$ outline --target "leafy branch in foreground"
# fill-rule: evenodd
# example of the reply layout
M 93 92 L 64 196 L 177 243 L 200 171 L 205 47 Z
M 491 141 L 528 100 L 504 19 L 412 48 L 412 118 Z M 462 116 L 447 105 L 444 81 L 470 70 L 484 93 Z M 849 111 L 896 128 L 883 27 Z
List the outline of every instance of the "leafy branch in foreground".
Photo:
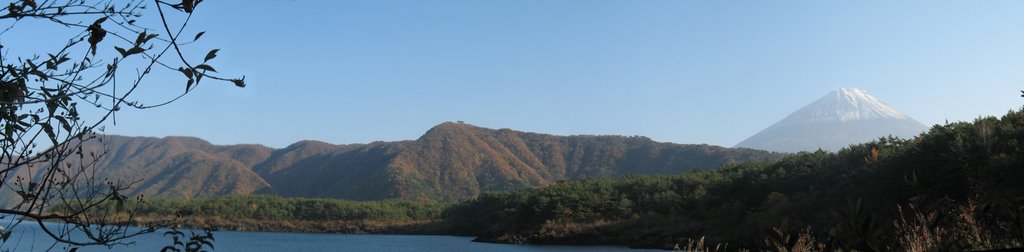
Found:
M 171 103 L 195 89 L 206 78 L 245 87 L 244 78 L 219 77 L 210 62 L 217 57 L 218 49 L 209 50 L 201 61 L 184 55 L 183 47 L 198 40 L 205 32 L 189 35 L 184 34 L 190 20 L 201 0 L 184 0 L 175 4 L 159 0 L 151 1 L 13 0 L 0 11 L 0 37 L 9 38 L 8 34 L 50 26 L 60 28 L 62 46 L 55 48 L 10 48 L 0 39 L 0 168 L 0 214 L 11 216 L 1 223 L 0 246 L 7 245 L 13 227 L 24 222 L 34 223 L 59 243 L 76 246 L 125 244 L 127 238 L 154 231 L 160 227 L 151 226 L 138 231 L 130 231 L 125 226 L 107 225 L 98 221 L 109 215 L 131 219 L 134 214 L 120 206 L 115 212 L 105 212 L 98 216 L 91 209 L 107 202 L 115 202 L 122 207 L 126 201 L 143 201 L 142 195 L 130 198 L 124 193 L 139 181 L 97 176 L 96 165 L 106 153 L 100 135 L 109 118 L 116 123 L 115 114 L 123 108 L 147 109 Z M 172 98 L 147 105 L 133 95 L 154 71 L 176 71 L 185 74 L 185 90 Z M 140 25 L 139 19 L 152 14 L 158 14 L 160 27 L 153 28 Z M 52 211 L 51 205 L 62 205 L 61 211 Z M 53 227 L 46 222 L 57 222 L 60 227 Z M 174 17 L 165 13 L 165 9 L 173 11 Z M 81 113 L 93 109 L 96 113 Z M 96 116 L 87 119 L 83 114 Z
M 172 236 L 172 245 L 168 245 L 161 249 L 161 252 L 168 252 L 172 251 L 177 252 L 193 252 L 208 251 L 203 248 L 209 247 L 211 250 L 215 248 L 213 242 L 215 240 L 211 230 L 207 229 L 202 230 L 202 232 L 189 231 L 190 233 L 188 240 L 184 240 L 185 236 L 184 232 L 176 229 L 163 233 L 166 236 Z

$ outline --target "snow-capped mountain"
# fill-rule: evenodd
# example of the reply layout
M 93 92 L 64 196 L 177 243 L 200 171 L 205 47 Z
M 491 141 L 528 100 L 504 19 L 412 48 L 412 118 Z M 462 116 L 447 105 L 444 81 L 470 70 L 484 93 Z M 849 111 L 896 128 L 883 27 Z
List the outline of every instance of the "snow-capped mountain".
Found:
M 869 141 L 886 136 L 913 137 L 927 129 L 923 124 L 898 111 L 861 89 L 841 88 L 829 92 L 823 97 L 800 109 L 751 137 L 739 143 L 736 147 L 742 147 L 784 152 L 814 151 L 820 149 L 834 151 L 850 145 Z

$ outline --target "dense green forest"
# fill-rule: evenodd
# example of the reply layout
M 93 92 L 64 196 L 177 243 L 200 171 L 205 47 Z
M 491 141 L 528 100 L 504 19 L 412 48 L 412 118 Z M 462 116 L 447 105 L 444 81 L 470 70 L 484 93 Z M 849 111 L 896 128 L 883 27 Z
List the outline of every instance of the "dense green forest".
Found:
M 436 219 L 448 205 L 441 203 L 408 201 L 404 200 L 390 200 L 361 202 L 331 199 L 285 198 L 274 196 L 226 196 L 216 198 L 187 200 L 183 199 L 157 199 L 149 200 L 138 206 L 138 212 L 154 215 L 172 216 L 177 214 L 186 215 L 203 215 L 216 216 L 231 219 L 292 220 L 307 220 L 311 221 L 328 220 L 423 220 Z
M 459 204 L 446 211 L 445 216 L 460 231 L 486 241 L 534 243 L 595 243 L 667 248 L 703 239 L 705 244 L 760 249 L 798 246 L 815 249 L 904 250 L 941 247 L 947 249 L 985 249 L 1022 246 L 1024 237 L 1024 112 L 1012 111 L 1001 118 L 990 117 L 980 118 L 971 123 L 962 122 L 933 127 L 926 133 L 912 139 L 886 138 L 845 148 L 837 153 L 822 152 L 802 153 L 778 161 L 728 165 L 714 171 L 696 171 L 673 176 L 652 176 L 589 180 L 511 193 L 491 193 Z
M 128 200 L 122 202 L 110 201 L 93 208 L 87 212 L 87 218 L 98 218 L 121 224 L 146 226 L 151 225 L 180 225 L 195 228 L 233 230 L 307 232 L 365 233 L 403 233 L 434 234 L 445 233 L 447 229 L 440 219 L 444 210 L 451 206 L 451 203 L 402 200 L 398 199 L 362 202 L 336 199 L 289 198 L 265 195 L 236 195 L 201 199 L 163 198 L 148 199 L 144 201 Z M 69 211 L 63 204 L 54 208 L 55 211 Z
M 199 200 L 151 200 L 138 208 L 143 215 L 164 216 L 177 214 L 215 216 L 233 220 L 327 221 L 334 220 L 403 220 L 442 223 L 431 232 L 478 236 L 480 241 L 520 243 L 577 244 L 611 244 L 641 247 L 671 248 L 675 246 L 714 250 L 754 249 L 867 250 L 989 249 L 1024 246 L 1024 116 L 1024 112 L 1012 111 L 1001 118 L 990 117 L 938 126 L 913 139 L 883 138 L 872 142 L 851 146 L 836 153 L 825 152 L 799 153 L 774 162 L 758 162 L 727 165 L 714 170 L 693 171 L 675 175 L 590 179 L 513 192 L 487 193 L 473 199 L 452 204 L 393 200 L 368 202 L 314 199 L 296 199 L 262 196 L 236 196 Z

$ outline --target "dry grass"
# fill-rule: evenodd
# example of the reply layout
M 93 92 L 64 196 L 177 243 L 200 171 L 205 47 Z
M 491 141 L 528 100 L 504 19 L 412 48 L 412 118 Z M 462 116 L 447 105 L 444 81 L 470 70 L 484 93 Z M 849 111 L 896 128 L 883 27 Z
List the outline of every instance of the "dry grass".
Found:
M 932 251 L 937 251 L 943 248 L 943 242 L 950 238 L 948 230 L 938 224 L 938 214 L 934 212 L 926 213 L 919 211 L 912 205 L 908 206 L 913 213 L 910 220 L 907 219 L 903 207 L 898 206 L 898 219 L 893 220 L 897 242 L 903 251 L 917 252 Z
M 688 238 L 686 243 L 681 247 L 677 243 L 673 249 L 673 251 L 701 252 L 712 252 L 727 251 L 728 247 L 728 244 L 717 243 L 712 247 L 705 243 L 705 237 L 701 236 L 700 238 L 695 240 L 691 238 Z
M 773 229 L 772 235 L 765 239 L 765 244 L 773 251 L 799 252 L 822 251 L 825 249 L 825 245 L 819 242 L 811 235 L 809 227 L 805 229 L 794 237 L 792 234 L 787 234 L 780 228 L 777 227 Z

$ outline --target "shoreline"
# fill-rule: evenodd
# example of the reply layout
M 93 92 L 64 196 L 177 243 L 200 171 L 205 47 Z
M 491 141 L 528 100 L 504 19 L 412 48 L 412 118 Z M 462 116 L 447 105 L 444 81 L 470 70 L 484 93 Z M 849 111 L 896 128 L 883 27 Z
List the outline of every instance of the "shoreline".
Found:
M 204 228 L 209 228 L 214 231 L 277 233 L 330 234 L 381 235 L 421 235 L 467 237 L 473 242 L 500 244 L 552 246 L 596 246 L 619 247 L 634 249 L 666 249 L 652 244 L 626 244 L 611 242 L 596 242 L 592 239 L 579 239 L 579 237 L 533 237 L 529 239 L 516 234 L 494 235 L 477 235 L 460 232 L 455 232 L 451 224 L 443 220 L 391 221 L 358 220 L 306 221 L 262 220 L 245 219 L 241 220 L 230 220 L 215 216 L 209 217 L 185 216 L 177 220 L 179 227 L 183 228 L 200 230 Z M 135 226 L 144 226 L 152 224 L 163 224 L 172 223 L 173 218 L 146 216 L 136 216 L 133 222 L 118 221 L 107 223 Z
M 176 220 L 172 218 L 145 216 L 138 216 L 132 221 L 115 221 L 107 223 L 137 226 L 143 226 L 156 224 L 177 223 L 180 227 L 192 229 L 201 229 L 208 228 L 215 231 L 270 232 L 305 233 L 363 234 L 394 234 L 417 235 L 437 235 L 470 236 L 456 234 L 448 230 L 449 226 L 443 220 L 394 220 L 390 221 L 356 220 L 299 221 L 287 220 L 255 220 L 249 219 L 231 220 L 215 216 L 208 217 L 186 216 Z

